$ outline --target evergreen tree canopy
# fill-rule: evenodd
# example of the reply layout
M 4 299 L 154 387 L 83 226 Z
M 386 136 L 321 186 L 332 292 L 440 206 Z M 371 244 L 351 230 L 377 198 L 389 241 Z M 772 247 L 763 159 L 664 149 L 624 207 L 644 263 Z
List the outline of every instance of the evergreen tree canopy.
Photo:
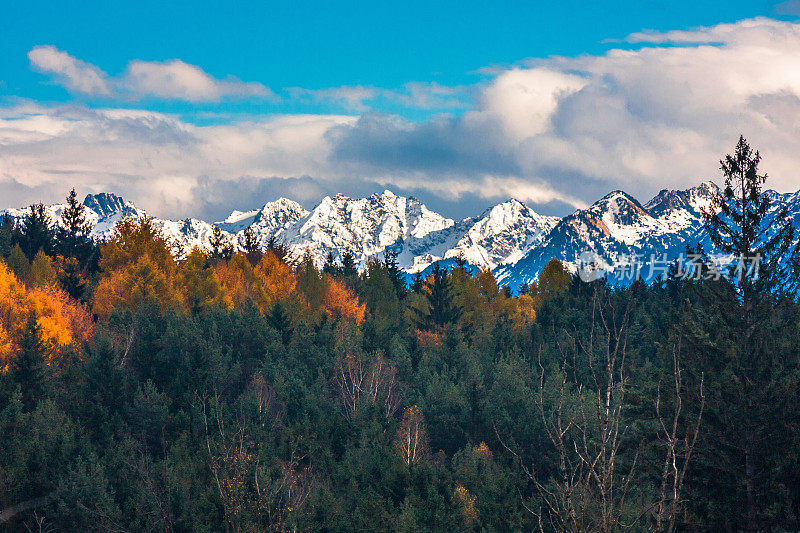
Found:
M 421 329 L 433 329 L 457 322 L 462 313 L 462 309 L 455 303 L 449 272 L 437 263 L 433 268 L 423 291 L 426 298 L 427 308 L 423 311 L 418 313 L 418 324 Z
M 771 204 L 769 195 L 764 193 L 762 187 L 767 178 L 767 174 L 760 174 L 758 167 L 762 159 L 758 151 L 753 151 L 744 137 L 740 136 L 733 154 L 728 154 L 719 162 L 725 178 L 724 192 L 716 204 L 718 211 L 705 212 L 706 228 L 715 246 L 724 253 L 733 254 L 736 261 L 745 261 L 732 266 L 732 279 L 744 297 L 749 298 L 749 290 L 761 293 L 777 291 L 796 293 L 800 285 L 797 248 L 793 247 L 794 229 L 787 215 L 787 206 L 771 220 L 765 219 Z M 754 262 L 757 266 L 757 275 L 745 275 Z
M 13 379 L 21 387 L 23 406 L 29 411 L 36 407 L 36 402 L 42 397 L 44 390 L 44 383 L 46 375 L 44 352 L 36 311 L 31 311 L 28 317 L 26 325 L 23 331 L 18 354 L 13 364 L 12 371 Z
M 61 215 L 61 222 L 56 232 L 56 248 L 59 253 L 67 257 L 73 257 L 84 263 L 88 260 L 92 250 L 93 244 L 89 236 L 93 226 L 86 216 L 86 207 L 78 201 L 74 187 L 68 195 L 65 207 Z
M 18 235 L 16 239 L 29 261 L 32 261 L 38 251 L 41 250 L 46 254 L 51 255 L 54 247 L 54 230 L 49 216 L 46 211 L 45 206 L 41 203 L 30 205 L 29 210 L 24 217 L 18 228 Z
M 229 259 L 233 253 L 233 249 L 229 242 L 225 238 L 222 233 L 222 231 L 218 226 L 214 226 L 210 239 L 211 253 L 212 257 L 216 259 Z

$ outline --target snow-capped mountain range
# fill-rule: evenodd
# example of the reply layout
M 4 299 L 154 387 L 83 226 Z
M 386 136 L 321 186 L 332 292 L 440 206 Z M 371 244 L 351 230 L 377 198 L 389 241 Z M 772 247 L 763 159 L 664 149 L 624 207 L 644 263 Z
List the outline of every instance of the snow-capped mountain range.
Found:
M 215 225 L 232 245 L 239 246 L 246 228 L 251 227 L 257 239 L 263 246 L 273 237 L 287 244 L 293 259 L 310 253 L 319 267 L 331 252 L 337 261 L 348 251 L 353 255 L 358 266 L 363 268 L 371 257 L 381 257 L 389 247 L 398 252 L 400 265 L 410 274 L 424 271 L 435 263 L 462 258 L 473 266 L 491 269 L 502 283 L 515 288 L 521 283 L 532 281 L 551 258 L 558 258 L 575 272 L 584 253 L 590 251 L 605 265 L 614 265 L 624 258 L 637 257 L 645 262 L 654 256 L 673 259 L 698 242 L 713 253 L 713 248 L 703 228 L 702 210 L 712 209 L 720 191 L 714 183 L 707 182 L 686 190 L 663 190 L 644 205 L 623 191 L 611 192 L 590 206 L 563 218 L 542 216 L 519 200 L 511 199 L 494 206 L 477 216 L 455 221 L 430 210 L 416 198 L 398 196 L 388 190 L 365 198 L 352 198 L 342 195 L 326 196 L 310 211 L 291 199 L 281 198 L 249 211 L 234 211 L 225 220 L 211 223 L 193 218 L 178 221 L 153 218 L 153 222 L 175 245 L 180 254 L 185 254 L 194 246 L 207 249 Z M 144 218 L 146 212 L 113 193 L 88 194 L 84 201 L 89 219 L 94 225 L 92 237 L 103 240 L 110 236 L 116 223 L 124 217 Z M 796 228 L 800 227 L 800 193 L 769 193 L 774 201 L 770 217 L 787 205 Z M 46 208 L 53 221 L 59 219 L 65 205 L 55 204 Z M 23 217 L 26 209 L 0 210 L 15 219 Z

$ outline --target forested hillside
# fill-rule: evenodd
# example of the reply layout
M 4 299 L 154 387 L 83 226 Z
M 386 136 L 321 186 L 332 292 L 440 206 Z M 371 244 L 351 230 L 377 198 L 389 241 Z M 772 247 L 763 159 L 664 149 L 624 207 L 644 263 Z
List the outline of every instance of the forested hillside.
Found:
M 351 257 L 318 270 L 310 256 L 292 263 L 282 242 L 249 243 L 244 253 L 221 248 L 182 257 L 148 219 L 121 219 L 109 241 L 91 241 L 83 205 L 71 193 L 58 226 L 39 204 L 17 225 L 7 218 L 0 229 L 0 524 L 6 531 L 621 531 L 800 530 L 800 312 L 795 231 L 785 213 L 765 222 L 770 200 L 763 192 L 758 156 L 742 141 L 721 163 L 727 183 L 717 209 L 706 213 L 705 224 L 716 248 L 743 259 L 759 257 L 759 267 L 716 273 L 701 249 L 692 250 L 692 270 L 678 263 L 656 282 L 613 286 L 604 281 L 584 282 L 552 259 L 534 282 L 511 292 L 487 270 L 473 272 L 460 262 L 450 270 L 438 267 L 409 285 L 392 252 L 358 272 Z

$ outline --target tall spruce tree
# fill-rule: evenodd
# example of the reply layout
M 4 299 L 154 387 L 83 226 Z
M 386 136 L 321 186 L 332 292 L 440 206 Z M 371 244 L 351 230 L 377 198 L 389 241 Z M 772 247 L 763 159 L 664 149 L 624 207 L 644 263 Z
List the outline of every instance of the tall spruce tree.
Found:
M 797 278 L 797 248 L 793 247 L 794 229 L 788 217 L 788 205 L 773 216 L 767 218 L 771 204 L 770 196 L 762 191 L 768 175 L 759 173 L 760 153 L 752 150 L 745 138 L 740 136 L 733 154 L 728 154 L 719 162 L 725 178 L 725 186 L 722 194 L 715 202 L 716 211 L 704 212 L 706 228 L 715 246 L 725 254 L 733 254 L 736 262 L 732 267 L 731 278 L 744 301 L 777 293 L 796 292 L 800 282 Z
M 342 260 L 341 275 L 346 278 L 352 278 L 357 276 L 358 272 L 355 264 L 355 260 L 353 255 L 348 249 L 342 256 Z
M 407 291 L 406 274 L 399 266 L 398 259 L 399 252 L 396 250 L 388 247 L 384 253 L 384 265 L 395 289 L 398 298 L 401 299 L 405 297 Z
M 263 254 L 261 248 L 254 231 L 251 226 L 248 226 L 243 233 L 242 247 L 248 259 L 252 265 L 257 265 Z
M 267 322 L 281 334 L 281 337 L 284 343 L 288 343 L 291 337 L 293 330 L 290 317 L 284 305 L 279 301 L 274 304 L 267 318 Z
M 458 321 L 463 311 L 455 302 L 452 285 L 448 271 L 436 263 L 431 271 L 430 280 L 423 291 L 426 297 L 427 305 L 425 311 L 418 313 L 417 325 L 422 329 L 435 329 Z
M 798 282 L 792 269 L 796 263 L 796 250 L 792 249 L 793 229 L 783 210 L 770 217 L 770 197 L 761 190 L 767 176 L 759 172 L 760 153 L 752 150 L 744 138 L 740 137 L 733 153 L 719 161 L 725 177 L 725 188 L 714 213 L 705 213 L 706 229 L 718 250 L 735 256 L 728 283 L 706 283 L 694 304 L 697 309 L 695 318 L 685 324 L 684 329 L 702 363 L 695 373 L 704 372 L 708 375 L 708 423 L 698 466 L 707 472 L 703 496 L 696 492 L 696 502 L 710 502 L 702 512 L 717 522 L 714 527 L 748 531 L 769 530 L 779 525 L 796 524 L 800 494 L 781 483 L 776 469 L 787 445 L 796 444 L 800 432 L 794 429 L 800 419 L 800 411 L 796 402 L 787 401 L 786 393 L 798 371 L 797 342 L 788 343 L 781 341 L 788 317 L 794 314 L 791 302 L 783 296 Z M 795 466 L 788 477 L 800 476 L 800 470 Z M 710 494 L 726 494 L 723 498 L 706 497 Z
M 214 259 L 223 259 L 228 260 L 231 256 L 233 251 L 231 246 L 224 237 L 221 230 L 218 226 L 214 226 L 212 230 L 212 234 L 210 238 L 211 254 Z
M 336 275 L 340 274 L 340 267 L 337 265 L 332 251 L 328 251 L 324 265 L 322 271 L 325 273 L 332 275 Z
M 0 220 L 0 257 L 6 258 L 10 253 L 13 245 L 14 223 L 10 216 L 6 212 Z
M 273 235 L 268 238 L 268 240 L 266 249 L 267 253 L 271 253 L 275 255 L 280 261 L 286 263 L 289 259 L 289 248 L 284 242 L 279 240 Z
M 54 232 L 52 227 L 52 223 L 44 205 L 41 203 L 30 205 L 29 210 L 18 227 L 17 241 L 25 254 L 29 261 L 32 261 L 38 251 L 41 250 L 48 255 L 52 255 L 54 246 Z
M 89 236 L 93 224 L 87 219 L 85 206 L 77 200 L 77 194 L 73 187 L 66 200 L 66 205 L 61 216 L 61 223 L 56 231 L 56 250 L 66 257 L 73 257 L 83 264 L 87 262 L 91 254 L 92 244 Z

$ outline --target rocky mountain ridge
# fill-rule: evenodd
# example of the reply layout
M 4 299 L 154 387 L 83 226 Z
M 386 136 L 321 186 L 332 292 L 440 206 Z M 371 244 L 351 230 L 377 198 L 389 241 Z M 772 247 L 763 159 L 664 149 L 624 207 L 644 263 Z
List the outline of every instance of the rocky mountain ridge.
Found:
M 713 253 L 713 248 L 703 227 L 703 210 L 712 209 L 721 190 L 710 181 L 697 186 L 682 190 L 664 189 L 644 205 L 623 191 L 613 191 L 588 207 L 561 218 L 541 215 L 521 201 L 510 199 L 491 207 L 477 216 L 455 221 L 430 210 L 416 198 L 399 196 L 387 190 L 364 198 L 352 198 L 344 195 L 326 196 L 310 211 L 293 200 L 281 198 L 249 211 L 234 211 L 223 221 L 209 222 L 192 218 L 181 220 L 152 219 L 183 255 L 193 247 L 210 249 L 209 241 L 215 226 L 221 229 L 225 238 L 234 246 L 241 246 L 245 229 L 249 226 L 263 246 L 273 237 L 286 243 L 294 260 L 309 252 L 319 267 L 331 253 L 336 261 L 349 251 L 362 269 L 371 257 L 382 257 L 387 249 L 396 250 L 401 267 L 410 274 L 424 271 L 436 262 L 463 259 L 473 266 L 492 270 L 500 282 L 513 287 L 532 281 L 551 258 L 558 258 L 575 272 L 584 253 L 591 252 L 608 268 L 626 258 L 636 257 L 645 262 L 652 257 L 673 259 L 698 242 Z M 147 213 L 114 193 L 88 194 L 84 200 L 89 219 L 93 224 L 92 237 L 103 240 L 110 236 L 116 223 L 124 217 L 143 218 Z M 800 226 L 800 193 L 779 193 L 769 190 L 773 203 L 769 216 L 773 217 L 785 207 L 796 226 Z M 60 216 L 64 204 L 47 205 L 47 212 L 55 222 Z M 26 209 L 0 210 L 15 219 L 23 217 Z

